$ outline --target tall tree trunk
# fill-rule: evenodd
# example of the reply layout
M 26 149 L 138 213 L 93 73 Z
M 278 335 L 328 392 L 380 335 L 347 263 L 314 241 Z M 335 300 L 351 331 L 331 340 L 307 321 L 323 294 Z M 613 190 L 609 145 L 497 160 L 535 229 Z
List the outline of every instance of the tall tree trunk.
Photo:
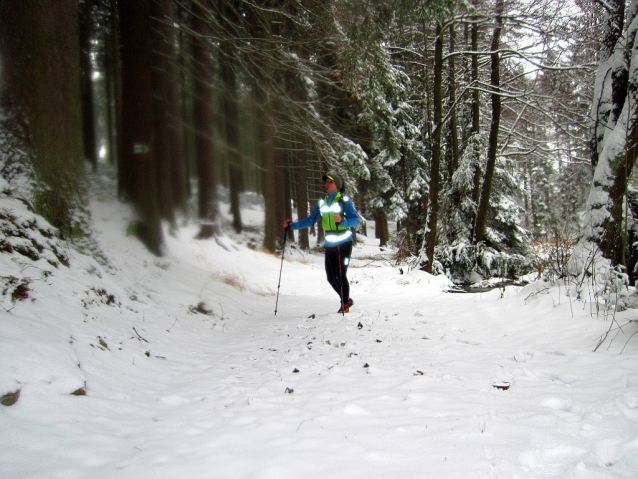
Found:
M 450 140 L 449 157 L 447 172 L 447 178 L 449 182 L 458 167 L 459 157 L 459 146 L 456 103 L 456 69 L 455 56 L 450 54 L 449 67 L 449 101 L 451 110 L 450 115 Z M 451 54 L 456 51 L 456 24 L 452 23 L 449 28 L 450 32 L 450 37 L 449 41 Z
M 162 218 L 174 223 L 174 213 L 177 206 L 185 206 L 187 187 L 186 169 L 180 128 L 178 124 L 180 116 L 179 109 L 179 79 L 177 67 L 176 41 L 174 24 L 175 18 L 173 0 L 152 0 L 153 74 L 154 142 L 153 147 L 157 170 L 157 180 L 159 191 L 158 202 Z
M 158 196 L 157 171 L 154 147 L 153 82 L 153 42 L 152 33 L 153 25 L 151 0 L 139 0 L 135 2 L 124 2 L 120 4 L 122 63 L 122 123 L 119 162 L 120 179 L 123 193 L 133 201 L 139 215 L 138 232 L 140 238 L 150 250 L 156 254 L 160 254 L 162 239 L 160 223 L 160 212 L 157 200 Z
M 94 22 L 92 14 L 92 2 L 86 1 L 79 1 L 80 9 L 80 33 L 81 53 L 80 57 L 81 79 L 82 113 L 84 152 L 85 159 L 89 161 L 95 170 L 98 161 L 94 106 L 92 56 L 92 52 L 93 28 Z
M 108 156 L 108 162 L 112 165 L 117 164 L 118 144 L 118 135 L 121 130 L 121 74 L 119 66 L 119 31 L 118 27 L 119 21 L 119 15 L 116 6 L 116 0 L 110 0 L 109 8 L 110 12 L 109 20 L 108 31 L 105 35 L 104 58 L 103 69 L 105 77 L 105 136 L 106 152 Z
M 2 74 L 1 105 L 6 114 L 12 115 L 11 120 L 2 126 L 25 142 L 22 146 L 30 155 L 37 182 L 33 202 L 37 212 L 41 214 L 66 236 L 79 236 L 85 233 L 77 222 L 86 200 L 80 185 L 84 173 L 83 162 L 82 122 L 80 83 L 79 15 L 77 2 L 62 2 L 54 0 L 24 0 L 19 6 L 12 2 L 0 2 L 0 49 L 2 53 Z
M 470 136 L 480 134 L 480 111 L 479 68 L 479 33 L 480 28 L 479 23 L 480 16 L 474 16 L 471 31 L 471 50 L 473 53 L 471 60 L 471 80 L 474 87 L 472 91 L 472 132 Z M 480 166 L 477 161 L 474 174 L 473 201 L 475 205 L 479 205 L 480 197 L 481 176 L 482 172 Z M 474 5 L 478 8 L 481 0 L 474 0 Z
M 275 146 L 274 139 L 275 134 L 274 111 L 274 106 L 271 95 L 272 67 L 268 55 L 255 55 L 253 63 L 253 88 L 254 102 L 257 109 L 255 130 L 257 139 L 257 154 L 259 158 L 262 171 L 261 184 L 264 200 L 264 241 L 263 246 L 266 251 L 275 252 L 278 238 L 282 236 L 282 223 L 278 223 L 277 219 L 281 214 L 277 209 L 277 190 L 283 188 L 283 183 L 278 183 L 279 179 L 276 174 Z M 252 5 L 250 12 L 252 38 L 256 40 L 257 50 L 265 50 L 269 47 L 272 36 L 272 13 L 268 8 L 262 9 L 256 5 Z
M 627 72 L 624 62 L 616 63 L 612 60 L 617 57 L 613 52 L 618 49 L 624 49 L 625 45 L 618 42 L 623 36 L 625 16 L 625 0 L 610 0 L 603 3 L 607 11 L 605 24 L 603 30 L 603 38 L 601 44 L 599 65 L 596 81 L 610 84 L 612 94 L 610 99 L 594 98 L 594 108 L 592 108 L 590 117 L 592 136 L 590 140 L 591 152 L 591 162 L 594 169 L 597 165 L 599 156 L 602 151 L 605 133 L 612 130 L 623 106 L 627 91 Z M 602 96 L 606 91 L 601 88 L 599 92 Z
M 441 150 L 442 112 L 443 40 L 443 29 L 441 23 L 437 21 L 436 30 L 434 65 L 433 106 L 433 119 L 434 125 L 431 146 L 432 155 L 431 160 L 429 195 L 429 211 L 427 225 L 427 230 L 425 240 L 425 252 L 427 257 L 423 269 L 427 272 L 432 273 L 433 269 L 434 253 L 437 235 L 439 200 L 439 193 Z
M 294 167 L 293 171 L 295 176 L 295 200 L 297 217 L 301 219 L 305 218 L 309 215 L 308 208 L 309 203 L 308 190 L 308 173 L 307 168 L 308 162 L 307 158 L 310 153 L 310 146 L 306 140 L 298 133 L 298 144 L 301 150 L 298 154 L 293 154 L 293 163 Z M 302 249 L 309 250 L 309 238 L 308 229 L 299 230 L 299 243 Z
M 174 24 L 178 18 L 178 10 L 175 2 L 167 1 L 165 5 L 165 16 L 167 23 L 164 33 L 166 37 L 164 40 L 165 58 L 163 65 L 167 79 L 166 90 L 166 103 L 165 120 L 167 124 L 167 129 L 169 165 L 168 169 L 172 184 L 173 206 L 186 210 L 189 193 L 189 185 L 188 170 L 183 133 L 183 125 L 181 113 L 181 94 L 180 89 L 181 85 L 180 69 L 178 57 L 176 28 Z
M 380 247 L 383 247 L 387 245 L 390 239 L 389 227 L 388 224 L 387 217 L 383 209 L 377 209 L 375 212 L 375 236 L 380 242 Z
M 627 52 L 624 45 L 634 45 L 636 30 L 628 27 L 635 22 L 635 16 L 638 12 L 638 0 L 633 0 L 628 10 L 632 15 L 627 20 L 628 28 L 615 37 L 618 43 L 612 46 L 606 41 L 613 36 L 610 32 L 605 32 L 597 78 L 604 78 L 604 82 L 597 85 L 592 112 L 592 119 L 602 110 L 610 109 L 610 114 L 606 119 L 606 126 L 610 131 L 597 139 L 602 141 L 598 146 L 599 152 L 592 185 L 586 208 L 582 245 L 592 242 L 599 247 L 605 257 L 609 259 L 613 265 L 628 265 L 628 238 L 624 227 L 625 215 L 629 209 L 625 206 L 629 178 L 636 160 L 638 144 L 638 89 L 634 83 L 627 80 L 638 76 L 638 54 L 634 48 Z M 607 14 L 612 17 L 618 14 L 619 5 L 614 2 L 607 4 L 613 7 Z M 606 21 L 606 29 L 617 29 L 620 19 Z M 611 111 L 617 105 L 622 105 L 621 113 L 615 115 Z M 611 58 L 605 58 L 608 51 L 612 51 Z M 628 271 L 630 278 L 634 275 L 633 271 Z
M 498 137 L 500 126 L 501 110 L 500 77 L 500 54 L 498 50 L 500 46 L 500 39 L 503 23 L 503 15 L 504 0 L 497 0 L 496 5 L 495 27 L 494 29 L 491 48 L 491 83 L 492 115 L 489 139 L 487 161 L 482 187 L 480 201 L 478 207 L 474 232 L 474 242 L 477 243 L 483 241 L 485 232 L 492 188 L 492 183 L 495 169 L 498 147 Z
M 238 234 L 243 230 L 241 215 L 240 194 L 243 189 L 243 174 L 239 127 L 239 122 L 236 75 L 235 71 L 237 57 L 234 44 L 236 35 L 235 31 L 239 18 L 234 2 L 227 0 L 220 9 L 220 21 L 225 37 L 221 42 L 219 62 L 224 89 L 222 101 L 222 110 L 224 122 L 226 159 L 228 165 L 230 197 L 230 206 L 233 228 Z
M 274 134 L 274 127 L 270 113 L 261 109 L 262 114 L 258 115 L 256 129 L 257 133 L 257 137 L 260 141 L 259 154 L 261 166 L 263 170 L 262 179 L 262 187 L 265 213 L 264 218 L 264 227 L 265 233 L 263 246 L 266 251 L 275 252 L 278 238 L 282 230 L 282 226 L 276 222 L 277 216 L 276 208 L 277 204 L 276 199 L 276 194 L 277 186 L 275 178 L 275 161 L 274 142 L 273 138 Z M 258 103 L 264 104 L 266 95 L 263 91 L 263 86 L 255 86 Z
M 609 216 L 603 223 L 604 231 L 599 242 L 600 249 L 605 257 L 611 260 L 613 265 L 627 265 L 628 253 L 627 235 L 624 226 L 624 213 L 628 181 L 635 163 L 638 152 L 638 107 L 634 107 L 634 110 L 630 112 L 632 126 L 629 127 L 626 149 L 625 153 L 614 159 L 611 163 L 613 178 L 612 186 L 609 190 Z M 634 271 L 629 271 L 630 276 L 635 277 Z
M 196 134 L 195 141 L 195 158 L 198 180 L 198 207 L 199 217 L 204 221 L 199 237 L 208 237 L 213 236 L 218 213 L 216 192 L 217 184 L 217 172 L 214 157 L 213 126 L 213 94 L 212 83 L 213 79 L 210 41 L 210 31 L 206 16 L 206 6 L 209 2 L 198 2 L 193 7 L 193 28 L 195 32 L 192 48 L 194 65 L 193 72 L 194 93 L 193 118 L 193 123 Z
M 177 67 L 179 74 L 179 88 L 175 89 L 179 96 L 178 102 L 179 108 L 174 120 L 179 131 L 176 142 L 181 141 L 183 156 L 183 181 L 186 198 L 190 198 L 192 191 L 190 179 L 196 177 L 195 146 L 196 135 L 194 125 L 194 115 L 193 111 L 194 103 L 194 80 L 193 36 L 183 28 L 177 30 L 176 44 L 178 44 Z M 178 2 L 176 6 L 179 21 L 192 26 L 192 17 L 189 5 L 188 9 L 184 4 Z
M 157 201 L 161 217 L 173 224 L 174 220 L 175 197 L 174 192 L 174 181 L 172 167 L 172 154 L 170 142 L 169 112 L 171 98 L 169 85 L 175 83 L 178 79 L 170 77 L 170 64 L 174 57 L 173 51 L 174 45 L 171 41 L 172 18 L 170 16 L 173 0 L 151 0 L 152 74 L 153 93 L 152 97 L 153 109 L 153 142 L 152 147 L 154 160 L 156 165 Z
M 109 80 L 109 93 L 110 99 L 109 104 L 111 133 L 109 137 L 109 147 L 112 164 L 117 164 L 120 147 L 120 133 L 122 130 L 122 81 L 120 55 L 121 47 L 119 22 L 119 10 L 117 7 L 117 0 L 110 0 L 110 14 L 109 37 L 110 43 L 108 48 L 107 61 L 108 68 L 107 73 Z M 118 185 L 118 194 L 122 194 L 121 186 Z

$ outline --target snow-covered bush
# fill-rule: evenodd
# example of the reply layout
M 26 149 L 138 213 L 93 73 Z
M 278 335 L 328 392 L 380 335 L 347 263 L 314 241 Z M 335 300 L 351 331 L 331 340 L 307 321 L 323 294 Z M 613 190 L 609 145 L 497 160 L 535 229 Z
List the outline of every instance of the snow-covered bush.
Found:
M 437 247 L 435 251 L 435 258 L 442 266 L 446 276 L 456 283 L 463 284 L 474 283 L 490 277 L 517 278 L 533 271 L 535 263 L 533 257 L 512 253 L 499 251 L 485 246 L 485 244 L 471 245 L 464 242 L 449 246 L 445 245 Z
M 612 310 L 621 311 L 631 308 L 638 308 L 638 290 L 630 285 L 630 278 L 623 266 L 619 265 L 614 267 L 609 259 L 605 258 L 596 243 L 582 240 L 575 247 L 568 264 L 569 280 L 569 286 L 575 290 L 576 297 L 583 298 L 587 294 L 595 300 L 598 308 L 604 311 Z

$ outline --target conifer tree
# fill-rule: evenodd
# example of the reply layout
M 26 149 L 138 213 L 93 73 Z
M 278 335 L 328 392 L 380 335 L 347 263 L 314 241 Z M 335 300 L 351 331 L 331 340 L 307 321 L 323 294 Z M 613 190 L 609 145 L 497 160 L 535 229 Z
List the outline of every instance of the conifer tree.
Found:
M 77 3 L 48 0 L 29 0 L 17 6 L 6 2 L 0 3 L 0 48 L 3 54 L 2 63 L 3 82 L 1 99 L 3 126 L 21 143 L 19 149 L 26 151 L 31 163 L 20 166 L 23 171 L 31 171 L 34 184 L 31 201 L 37 213 L 42 215 L 69 238 L 85 235 L 85 195 L 83 189 L 83 151 L 79 61 L 80 57 L 79 14 Z

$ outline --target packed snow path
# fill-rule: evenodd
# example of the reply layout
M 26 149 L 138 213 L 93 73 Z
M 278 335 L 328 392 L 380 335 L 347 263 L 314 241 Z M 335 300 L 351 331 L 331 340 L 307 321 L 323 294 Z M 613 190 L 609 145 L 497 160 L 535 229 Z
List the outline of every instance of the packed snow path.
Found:
M 16 405 L 0 408 L 0 476 L 4 478 L 271 478 L 638 478 L 638 379 L 636 342 L 623 335 L 592 352 L 610 322 L 591 314 L 590 305 L 568 299 L 557 287 L 536 295 L 537 286 L 478 294 L 446 294 L 447 281 L 416 271 L 404 274 L 386 262 L 372 259 L 366 243 L 357 247 L 350 274 L 355 305 L 348 315 L 337 314 L 338 300 L 325 281 L 321 256 L 291 254 L 284 266 L 278 315 L 273 314 L 280 259 L 227 242 L 226 249 L 212 242 L 194 241 L 192 230 L 171 238 L 167 258 L 153 259 L 132 239 L 110 234 L 114 213 L 101 212 L 105 249 L 114 252 L 115 275 L 102 272 L 88 259 L 75 255 L 71 270 L 55 270 L 47 283 L 33 283 L 32 302 L 18 302 L 2 316 L 4 335 L 1 348 L 3 389 L 17 383 L 22 392 Z M 86 390 L 85 396 L 69 395 L 80 387 Z

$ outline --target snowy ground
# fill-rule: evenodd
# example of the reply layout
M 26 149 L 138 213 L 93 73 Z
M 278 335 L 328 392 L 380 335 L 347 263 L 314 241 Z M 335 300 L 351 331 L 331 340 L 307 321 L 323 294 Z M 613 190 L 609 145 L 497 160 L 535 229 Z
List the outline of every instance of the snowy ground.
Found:
M 593 352 L 610 323 L 587 302 L 569 300 L 563 288 L 542 289 L 540 284 L 480 294 L 449 294 L 447 280 L 416 271 L 402 273 L 381 255 L 375 241 L 367 238 L 355 248 L 350 276 L 355 307 L 344 317 L 335 313 L 339 300 L 325 281 L 321 256 L 286 253 L 277 315 L 273 315 L 281 258 L 249 249 L 229 239 L 222 243 L 192 240 L 197 230 L 188 226 L 169 238 L 167 256 L 156 259 L 125 231 L 131 214 L 120 204 L 94 201 L 92 211 L 101 247 L 113 265 L 111 272 L 77 251 L 66 250 L 72 267 L 54 267 L 44 260 L 33 263 L 17 253 L 0 255 L 1 277 L 28 278 L 28 299 L 12 301 L 6 281 L 0 311 L 0 396 L 20 390 L 17 403 L 0 407 L 0 478 L 253 478 L 257 479 L 316 478 L 638 478 L 638 338 L 634 324 Z M 3 198 L 0 208 L 29 216 L 17 201 Z M 622 323 L 635 318 L 635 311 L 616 317 Z

